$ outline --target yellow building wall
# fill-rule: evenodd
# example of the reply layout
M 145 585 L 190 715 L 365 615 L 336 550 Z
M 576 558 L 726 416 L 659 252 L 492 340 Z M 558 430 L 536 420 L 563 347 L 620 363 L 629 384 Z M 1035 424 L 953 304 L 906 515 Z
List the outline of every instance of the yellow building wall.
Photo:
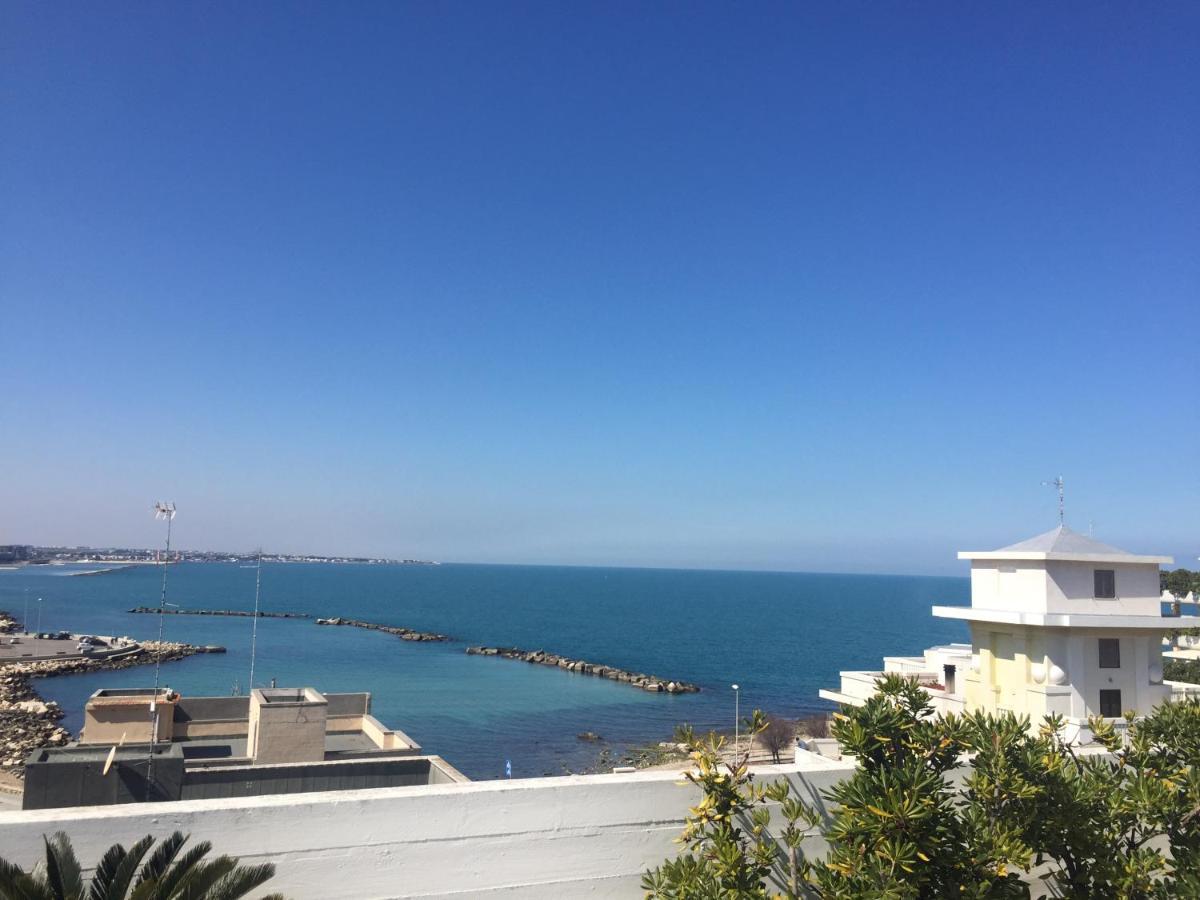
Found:
M 978 672 L 973 671 L 966 681 L 966 707 L 995 713 L 1007 711 L 1029 716 L 1034 723 L 1040 722 L 1046 711 L 1045 697 L 1038 691 L 1029 689 L 1039 687 L 1032 678 L 1031 666 L 1045 663 L 1041 637 L 1027 627 L 976 624 L 972 628 L 972 642 L 979 658 Z

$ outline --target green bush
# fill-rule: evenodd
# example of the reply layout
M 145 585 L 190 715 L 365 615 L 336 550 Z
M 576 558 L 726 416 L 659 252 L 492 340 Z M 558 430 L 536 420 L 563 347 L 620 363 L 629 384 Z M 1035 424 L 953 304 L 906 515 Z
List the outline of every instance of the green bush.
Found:
M 645 874 L 642 885 L 651 898 L 807 897 L 846 900 L 919 900 L 923 898 L 1123 898 L 1200 897 L 1200 702 L 1188 700 L 1163 704 L 1141 722 L 1129 718 L 1121 730 L 1098 718 L 1089 724 L 1107 755 L 1081 755 L 1062 739 L 1063 720 L 1051 716 L 1033 733 L 1027 718 L 979 713 L 935 717 L 928 695 L 912 680 L 885 675 L 876 694 L 862 707 L 846 709 L 835 717 L 831 733 L 859 762 L 854 774 L 824 793 L 830 817 L 794 798 L 785 782 L 761 788 L 739 760 L 723 764 L 720 744 L 692 741 L 697 770 L 687 777 L 703 791 L 703 801 L 689 812 L 680 856 Z M 820 826 L 829 848 L 824 860 L 806 860 L 799 851 L 804 829 Z M 769 800 L 779 804 L 784 826 L 772 836 Z M 952 785 L 951 772 L 961 766 L 966 776 Z M 757 712 L 750 727 L 761 728 L 764 720 Z

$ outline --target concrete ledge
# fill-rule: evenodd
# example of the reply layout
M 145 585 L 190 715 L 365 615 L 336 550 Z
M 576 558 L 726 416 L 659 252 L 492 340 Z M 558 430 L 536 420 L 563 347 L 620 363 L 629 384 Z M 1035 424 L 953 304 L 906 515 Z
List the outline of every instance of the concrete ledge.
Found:
M 0 813 L 0 843 L 7 859 L 29 866 L 43 855 L 42 835 L 67 830 L 81 859 L 92 862 L 115 840 L 128 844 L 147 833 L 162 837 L 176 829 L 213 843 L 215 852 L 235 854 L 248 864 L 270 861 L 279 864 L 279 874 L 267 887 L 297 898 L 557 897 L 638 897 L 641 872 L 674 855 L 686 810 L 700 798 L 697 788 L 681 784 L 679 771 L 654 771 L 615 775 L 592 775 L 165 803 Z M 758 780 L 787 779 L 805 801 L 821 803 L 820 794 L 851 770 L 819 758 L 810 765 L 755 766 Z M 823 842 L 811 838 L 805 851 L 824 852 Z

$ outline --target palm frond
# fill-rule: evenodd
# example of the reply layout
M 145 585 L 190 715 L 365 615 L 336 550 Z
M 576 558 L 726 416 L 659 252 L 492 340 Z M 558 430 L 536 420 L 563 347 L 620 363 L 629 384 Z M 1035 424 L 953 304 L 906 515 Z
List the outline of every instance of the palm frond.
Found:
M 148 881 L 157 882 L 167 870 L 188 838 L 179 831 L 175 831 L 158 845 L 154 852 L 140 870 L 135 883 L 135 888 Z
M 236 867 L 236 861 L 225 855 L 196 866 L 181 881 L 169 900 L 207 900 L 210 889 Z
M 131 884 L 144 856 L 154 842 L 154 838 L 148 835 L 131 847 L 113 874 L 104 896 L 104 900 L 125 900 Z
M 219 881 L 206 896 L 206 900 L 238 900 L 274 876 L 275 865 L 267 863 L 253 866 L 236 866 Z
M 53 900 L 53 895 L 46 884 L 25 871 L 18 866 L 0 858 L 0 900 Z
M 108 888 L 127 853 L 123 845 L 118 843 L 113 845 L 105 852 L 97 866 L 90 885 L 88 900 L 105 900 L 108 896 Z
M 64 831 L 59 831 L 49 838 L 44 837 L 46 856 L 46 881 L 53 895 L 61 900 L 79 900 L 84 893 L 81 868 L 68 835 Z
M 176 896 L 177 890 L 181 883 L 201 861 L 206 854 L 211 850 L 211 842 L 204 841 L 194 845 L 177 860 L 160 880 L 157 892 L 152 895 L 157 900 L 167 900 Z

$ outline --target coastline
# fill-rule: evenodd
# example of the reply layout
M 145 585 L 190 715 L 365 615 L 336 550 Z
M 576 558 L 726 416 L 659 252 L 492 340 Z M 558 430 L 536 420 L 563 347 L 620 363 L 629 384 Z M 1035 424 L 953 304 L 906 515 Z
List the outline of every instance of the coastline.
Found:
M 99 658 L 76 657 L 0 663 L 0 770 L 19 780 L 22 776 L 25 760 L 35 749 L 64 745 L 73 738 L 69 730 L 59 724 L 65 714 L 56 702 L 44 700 L 32 683 L 34 678 L 54 677 L 103 670 L 115 670 L 181 659 L 203 652 L 207 649 L 186 643 L 146 641 L 139 642 L 136 649 L 121 655 Z M 17 619 L 0 609 L 0 634 L 10 634 L 16 630 Z

